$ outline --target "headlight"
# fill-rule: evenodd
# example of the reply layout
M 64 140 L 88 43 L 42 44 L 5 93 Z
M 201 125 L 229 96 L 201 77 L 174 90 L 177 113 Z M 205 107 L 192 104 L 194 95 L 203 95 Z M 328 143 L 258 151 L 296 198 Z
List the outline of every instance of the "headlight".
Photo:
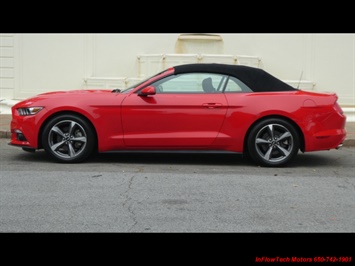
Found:
M 25 116 L 34 115 L 36 114 L 44 108 L 42 107 L 29 107 L 25 108 L 18 108 L 17 111 L 19 112 L 20 116 Z

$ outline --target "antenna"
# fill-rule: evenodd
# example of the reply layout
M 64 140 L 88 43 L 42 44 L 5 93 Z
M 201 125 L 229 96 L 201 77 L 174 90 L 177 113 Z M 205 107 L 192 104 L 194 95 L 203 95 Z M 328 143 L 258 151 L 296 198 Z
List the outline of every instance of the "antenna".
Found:
M 302 70 L 300 78 L 298 84 L 297 89 L 299 89 L 300 83 L 302 78 L 303 72 L 303 70 Z

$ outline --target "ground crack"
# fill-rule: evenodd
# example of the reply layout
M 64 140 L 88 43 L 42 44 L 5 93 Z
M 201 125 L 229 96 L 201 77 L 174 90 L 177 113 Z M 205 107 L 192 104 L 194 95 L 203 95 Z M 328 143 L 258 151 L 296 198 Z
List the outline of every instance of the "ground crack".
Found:
M 122 204 L 123 208 L 127 208 L 128 211 L 133 222 L 128 231 L 131 231 L 136 225 L 138 223 L 137 218 L 132 206 L 133 204 L 132 197 L 131 199 L 130 192 L 131 188 L 132 190 L 132 186 L 135 176 L 134 174 L 133 176 L 131 176 L 128 182 L 128 186 L 126 190 L 125 190 L 123 194 L 125 198 L 125 199 Z

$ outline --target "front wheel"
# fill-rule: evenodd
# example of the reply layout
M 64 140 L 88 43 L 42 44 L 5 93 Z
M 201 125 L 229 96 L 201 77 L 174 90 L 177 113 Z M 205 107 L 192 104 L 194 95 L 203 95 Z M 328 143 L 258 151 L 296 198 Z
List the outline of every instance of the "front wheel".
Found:
M 80 162 L 84 160 L 93 153 L 95 146 L 95 135 L 92 126 L 84 119 L 79 116 L 70 114 L 62 115 L 52 118 L 46 125 L 42 134 L 42 143 L 45 150 L 51 158 L 59 162 L 72 163 Z
M 252 129 L 248 137 L 248 151 L 252 159 L 263 166 L 283 166 L 292 160 L 298 152 L 300 143 L 298 133 L 294 126 L 289 122 L 283 119 L 275 118 L 271 118 L 258 122 Z

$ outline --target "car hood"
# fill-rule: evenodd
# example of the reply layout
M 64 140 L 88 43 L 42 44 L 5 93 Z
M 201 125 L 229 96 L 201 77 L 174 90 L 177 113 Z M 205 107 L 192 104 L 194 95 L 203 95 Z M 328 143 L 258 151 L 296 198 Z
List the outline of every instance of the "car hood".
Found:
M 18 103 L 17 103 L 15 107 L 22 106 L 29 106 L 38 104 L 39 105 L 45 105 L 49 103 L 55 103 L 54 105 L 62 104 L 64 103 L 74 105 L 79 102 L 91 102 L 96 100 L 109 98 L 113 95 L 119 96 L 123 94 L 117 93 L 113 93 L 112 90 L 104 89 L 91 89 L 87 90 L 78 90 L 58 91 L 54 91 L 42 93 L 30 98 L 28 98 Z
M 66 95 L 71 95 L 76 94 L 80 95 L 87 94 L 99 94 L 108 93 L 112 93 L 112 90 L 102 89 L 90 89 L 86 90 L 78 90 L 60 91 L 54 91 L 42 93 L 36 96 L 37 97 L 55 96 Z
M 80 97 L 95 97 L 99 95 L 105 95 L 112 94 L 112 90 L 102 89 L 92 89 L 88 90 L 78 90 L 58 91 L 54 91 L 42 93 L 26 100 L 40 100 L 52 98 L 64 98 L 69 97 L 67 98 Z

